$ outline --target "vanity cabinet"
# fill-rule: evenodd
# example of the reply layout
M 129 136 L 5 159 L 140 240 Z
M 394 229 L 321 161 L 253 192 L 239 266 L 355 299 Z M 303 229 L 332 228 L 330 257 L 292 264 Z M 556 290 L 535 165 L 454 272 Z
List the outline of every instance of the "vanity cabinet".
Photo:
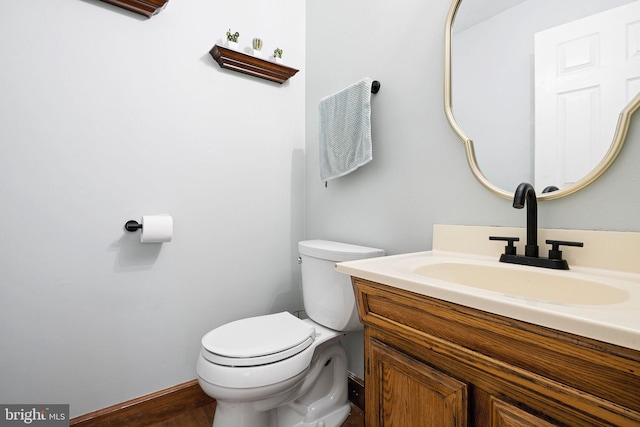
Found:
M 359 313 L 365 328 L 365 413 L 367 426 L 430 427 L 473 427 L 629 426 L 640 427 L 640 352 L 625 348 L 500 316 L 362 279 L 353 278 Z

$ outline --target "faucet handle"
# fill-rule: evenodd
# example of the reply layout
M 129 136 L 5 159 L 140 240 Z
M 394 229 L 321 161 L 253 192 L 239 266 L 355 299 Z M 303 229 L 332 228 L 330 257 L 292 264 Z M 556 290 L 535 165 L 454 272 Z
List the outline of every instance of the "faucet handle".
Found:
M 505 245 L 505 251 L 504 253 L 508 255 L 516 255 L 516 247 L 514 246 L 514 242 L 521 240 L 517 237 L 505 237 L 495 236 L 491 236 L 490 235 L 489 240 L 504 241 L 508 242 L 506 247 Z
M 584 246 L 583 242 L 562 241 L 558 240 L 546 240 L 546 243 L 552 245 L 551 249 L 549 250 L 549 254 L 548 258 L 551 259 L 558 259 L 558 260 L 562 259 L 562 251 L 558 250 L 560 246 L 565 246 L 582 247 Z

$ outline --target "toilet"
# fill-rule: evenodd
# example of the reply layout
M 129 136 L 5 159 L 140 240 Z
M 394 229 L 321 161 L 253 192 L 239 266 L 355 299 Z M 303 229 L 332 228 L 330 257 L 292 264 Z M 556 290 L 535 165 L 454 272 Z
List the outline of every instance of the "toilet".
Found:
M 347 332 L 363 329 L 358 317 L 350 276 L 334 271 L 336 262 L 383 256 L 384 250 L 342 243 L 320 240 L 299 241 L 299 261 L 301 265 L 303 302 L 308 318 L 303 320 L 287 312 L 278 313 L 238 320 L 219 327 L 205 334 L 197 364 L 198 381 L 205 393 L 218 401 L 212 427 L 339 427 L 350 413 L 347 386 L 347 357 L 339 339 Z

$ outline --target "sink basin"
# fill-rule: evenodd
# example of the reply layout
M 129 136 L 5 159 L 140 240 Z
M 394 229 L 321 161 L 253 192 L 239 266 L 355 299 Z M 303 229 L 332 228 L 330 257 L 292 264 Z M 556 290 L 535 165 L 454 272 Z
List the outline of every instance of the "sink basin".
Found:
M 594 305 L 609 305 L 623 302 L 629 300 L 629 292 L 600 282 L 574 277 L 568 272 L 552 272 L 536 270 L 530 267 L 523 269 L 499 265 L 486 265 L 467 263 L 444 262 L 423 265 L 413 270 L 414 273 L 429 278 L 529 299 L 561 304 Z

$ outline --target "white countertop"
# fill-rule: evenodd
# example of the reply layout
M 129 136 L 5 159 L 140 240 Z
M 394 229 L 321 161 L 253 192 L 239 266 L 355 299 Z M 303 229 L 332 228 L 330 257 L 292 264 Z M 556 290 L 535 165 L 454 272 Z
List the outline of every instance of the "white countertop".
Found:
M 337 271 L 397 288 L 519 320 L 590 338 L 640 351 L 640 274 L 632 272 L 637 266 L 629 267 L 625 271 L 590 268 L 573 264 L 570 271 L 558 271 L 526 266 L 516 266 L 497 262 L 500 250 L 492 256 L 439 250 L 435 248 L 431 251 L 404 254 L 339 263 L 336 267 Z M 558 278 L 568 277 L 600 282 L 628 293 L 628 298 L 613 304 L 571 304 L 550 302 L 462 285 L 417 274 L 415 270 L 424 265 L 444 262 L 461 262 L 519 269 L 534 269 L 545 274 L 561 275 Z M 433 242 L 443 239 L 443 235 L 436 235 Z M 482 232 L 482 239 L 488 239 L 488 234 Z M 639 252 L 634 247 L 634 259 Z M 574 251 L 575 257 L 579 258 L 580 252 Z M 495 248 L 492 241 L 491 252 Z M 606 245 L 611 251 L 612 246 Z

